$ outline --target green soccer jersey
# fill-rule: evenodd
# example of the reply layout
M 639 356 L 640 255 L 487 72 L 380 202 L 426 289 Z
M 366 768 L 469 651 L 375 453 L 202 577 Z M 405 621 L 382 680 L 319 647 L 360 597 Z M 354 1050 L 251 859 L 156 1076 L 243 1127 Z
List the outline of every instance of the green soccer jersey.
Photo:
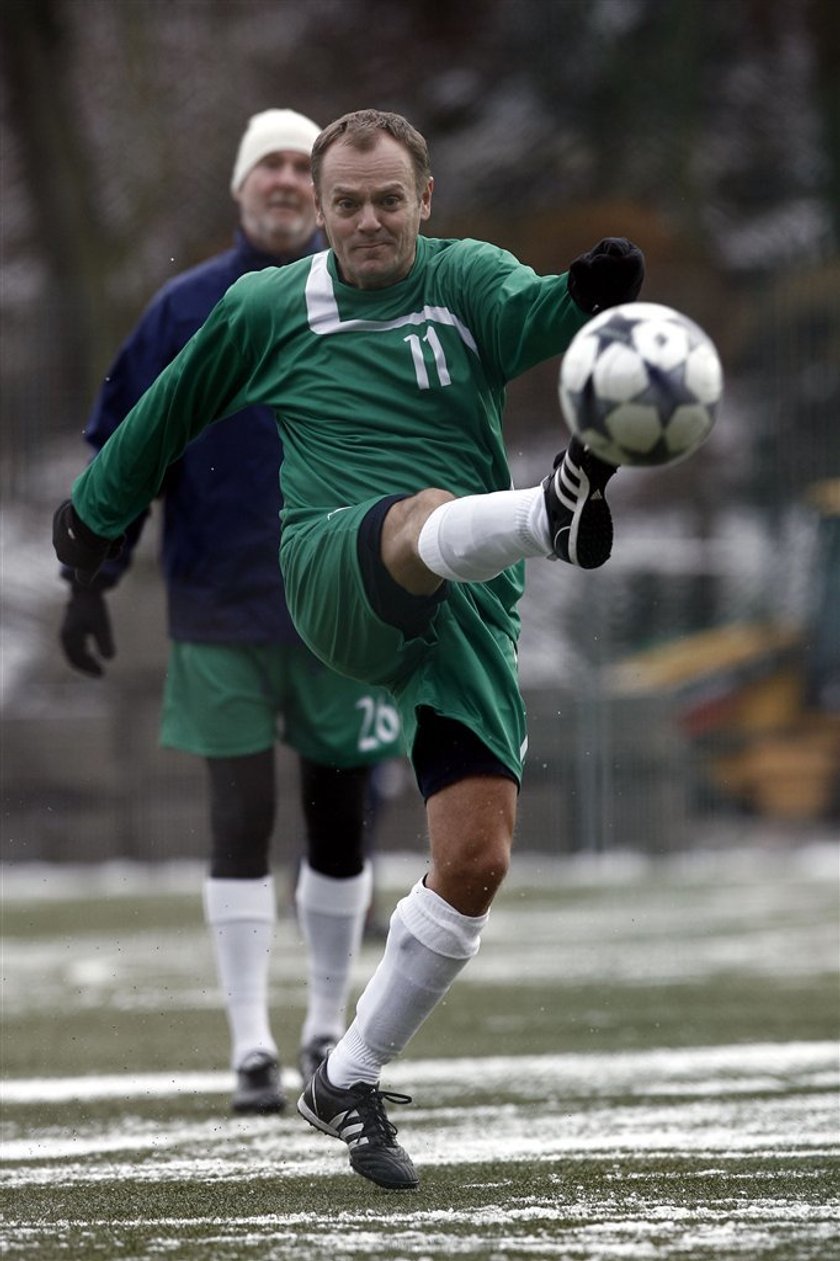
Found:
M 405 280 L 385 289 L 364 291 L 341 282 L 330 250 L 297 263 L 244 276 L 231 287 L 193 338 L 139 401 L 74 486 L 73 501 L 82 518 L 95 532 L 111 537 L 121 533 L 157 494 L 167 467 L 208 424 L 252 404 L 269 405 L 275 412 L 283 443 L 284 532 L 291 538 L 297 523 L 314 509 L 332 510 L 375 497 L 441 487 L 458 496 L 508 489 L 511 481 L 501 428 L 506 383 L 537 363 L 561 352 L 586 318 L 567 293 L 566 276 L 540 276 L 504 250 L 480 241 L 418 238 L 415 264 Z M 496 580 L 499 599 L 510 616 L 521 591 L 521 565 Z

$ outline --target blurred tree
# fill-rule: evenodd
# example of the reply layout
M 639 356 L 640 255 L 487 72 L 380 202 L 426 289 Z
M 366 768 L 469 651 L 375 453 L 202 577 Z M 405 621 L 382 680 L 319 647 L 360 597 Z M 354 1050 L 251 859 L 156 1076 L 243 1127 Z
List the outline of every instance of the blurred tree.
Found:
M 72 40 L 67 29 L 63 0 L 5 0 L 0 15 L 0 55 L 10 122 L 17 135 L 33 233 L 48 265 L 51 280 L 48 300 L 41 307 L 41 319 L 47 323 L 47 339 L 58 361 L 63 388 L 55 393 L 56 400 L 68 400 L 71 407 L 91 391 L 91 348 L 98 344 L 110 320 L 105 282 L 108 265 L 108 235 L 99 213 L 98 194 L 88 148 L 78 126 L 78 105 L 71 80 Z M 70 416 L 54 417 L 66 424 Z
M 236 216 L 225 192 L 232 154 L 247 114 L 274 104 L 290 104 L 322 121 L 365 104 L 406 112 L 429 136 L 437 182 L 433 232 L 487 235 L 542 268 L 561 267 L 596 235 L 620 230 L 637 236 L 650 254 L 652 292 L 706 320 L 710 311 L 724 347 L 734 342 L 743 304 L 758 304 L 769 274 L 836 254 L 840 212 L 837 0 L 745 0 L 738 4 L 648 0 L 382 0 L 101 0 L 3 0 L 4 176 L 4 318 L 15 309 L 15 354 L 4 362 L 4 408 L 19 416 L 35 410 L 56 433 L 78 429 L 103 366 L 149 296 L 166 278 L 227 243 Z M 49 381 L 49 401 L 32 408 L 31 395 Z M 35 442 L 29 426 L 20 424 L 21 441 Z
M 823 133 L 823 151 L 827 167 L 825 179 L 826 202 L 833 221 L 833 236 L 835 247 L 840 241 L 840 7 L 835 0 L 810 0 L 805 10 L 809 26 L 810 46 L 814 51 L 817 95 Z

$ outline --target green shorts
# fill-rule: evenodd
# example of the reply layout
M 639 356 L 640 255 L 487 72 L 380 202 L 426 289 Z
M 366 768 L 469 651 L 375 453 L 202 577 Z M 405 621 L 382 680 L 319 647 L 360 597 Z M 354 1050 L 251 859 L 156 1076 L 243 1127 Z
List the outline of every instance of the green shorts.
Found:
M 413 747 L 418 709 L 424 706 L 471 729 L 519 782 L 527 743 L 525 708 L 519 688 L 515 637 L 519 620 L 503 607 L 492 583 L 449 584 L 446 598 L 437 606 L 425 631 L 411 637 L 381 619 L 370 604 L 358 556 L 358 531 L 364 518 L 380 497 L 330 513 L 296 512 L 287 516 L 281 538 L 281 563 L 289 608 L 298 631 L 316 655 L 338 672 L 388 689 L 398 704 L 407 750 Z
M 164 690 L 160 743 L 205 757 L 233 757 L 264 751 L 279 738 L 309 760 L 339 767 L 355 767 L 402 755 L 404 750 L 398 714 L 392 697 L 385 690 L 333 674 L 302 645 L 237 646 L 172 642 Z

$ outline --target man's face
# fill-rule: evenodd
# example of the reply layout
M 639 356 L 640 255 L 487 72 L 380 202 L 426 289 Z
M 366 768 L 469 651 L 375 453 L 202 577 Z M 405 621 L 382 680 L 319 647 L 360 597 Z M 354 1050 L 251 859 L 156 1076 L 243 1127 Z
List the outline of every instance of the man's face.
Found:
M 253 245 L 267 253 L 282 254 L 293 252 L 305 245 L 315 230 L 316 220 L 309 156 L 293 149 L 271 152 L 250 170 L 235 196 L 240 208 L 240 222 L 245 233 Z
M 390 135 L 383 133 L 371 150 L 361 151 L 342 141 L 335 142 L 324 154 L 321 167 L 320 192 L 316 196 L 319 223 L 324 227 L 345 283 L 361 289 L 381 289 L 395 284 L 407 275 L 413 265 L 421 220 L 429 218 L 433 183 L 431 179 L 423 190 L 417 190 L 414 168 L 408 151 Z

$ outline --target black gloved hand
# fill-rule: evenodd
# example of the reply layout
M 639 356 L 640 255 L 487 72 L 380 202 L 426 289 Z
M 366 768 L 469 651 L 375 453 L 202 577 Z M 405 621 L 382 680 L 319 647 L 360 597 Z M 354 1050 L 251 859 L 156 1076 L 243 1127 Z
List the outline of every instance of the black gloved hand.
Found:
M 636 299 L 641 289 L 645 273 L 644 256 L 641 250 L 626 238 L 605 238 L 570 264 L 567 281 L 569 294 L 582 310 L 591 313 Z
M 102 589 L 73 583 L 60 630 L 60 639 L 66 659 L 74 668 L 87 675 L 98 677 L 104 673 L 99 660 L 90 651 L 88 641 L 92 640 L 101 658 L 109 660 L 116 656 L 110 618 Z
M 114 541 L 96 534 L 83 522 L 74 509 L 72 501 L 68 499 L 61 504 L 54 514 L 53 523 L 53 545 L 59 560 L 70 568 L 75 570 L 77 583 L 89 586 L 103 562 L 119 555 L 123 548 L 124 535 Z

